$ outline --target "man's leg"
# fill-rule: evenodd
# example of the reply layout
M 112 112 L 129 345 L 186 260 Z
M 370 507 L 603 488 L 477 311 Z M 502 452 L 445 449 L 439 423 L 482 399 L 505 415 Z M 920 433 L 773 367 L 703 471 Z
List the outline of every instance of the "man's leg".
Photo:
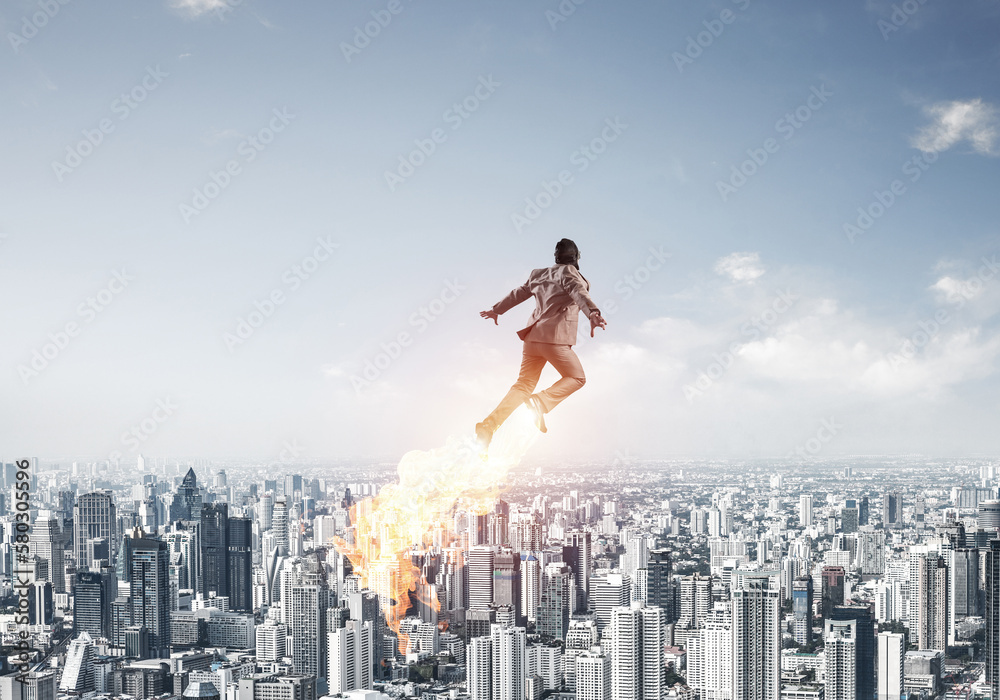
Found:
M 582 364 L 570 345 L 540 344 L 543 347 L 539 350 L 543 355 L 544 360 L 548 361 L 560 374 L 561 378 L 554 383 L 551 387 L 537 394 L 540 402 L 545 412 L 549 412 L 562 401 L 571 394 L 584 386 L 586 380 Z
M 518 406 L 520 406 L 533 391 L 536 386 L 543 368 L 546 362 L 545 358 L 537 354 L 534 347 L 541 344 L 525 342 L 521 365 L 518 380 L 511 388 L 496 408 L 483 422 L 491 432 L 495 432 Z

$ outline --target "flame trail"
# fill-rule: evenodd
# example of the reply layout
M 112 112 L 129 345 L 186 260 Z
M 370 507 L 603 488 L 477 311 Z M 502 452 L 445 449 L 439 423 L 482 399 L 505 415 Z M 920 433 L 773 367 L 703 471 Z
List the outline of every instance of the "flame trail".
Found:
M 528 410 L 520 406 L 497 432 L 484 459 L 473 439 L 449 437 L 444 446 L 428 451 L 412 451 L 404 455 L 398 466 L 399 483 L 385 485 L 374 499 L 366 499 L 351 507 L 350 517 L 355 529 L 353 546 L 338 538 L 337 546 L 351 561 L 364 586 L 377 593 L 388 626 L 397 633 L 410 605 L 411 595 L 423 581 L 420 569 L 414 565 L 411 556 L 431 548 L 434 529 L 440 529 L 454 540 L 460 536 L 454 530 L 454 511 L 460 510 L 483 515 L 506 488 L 509 471 L 518 464 L 540 434 Z M 406 635 L 400 634 L 400 648 L 404 648 Z M 439 609 L 437 599 L 430 604 Z

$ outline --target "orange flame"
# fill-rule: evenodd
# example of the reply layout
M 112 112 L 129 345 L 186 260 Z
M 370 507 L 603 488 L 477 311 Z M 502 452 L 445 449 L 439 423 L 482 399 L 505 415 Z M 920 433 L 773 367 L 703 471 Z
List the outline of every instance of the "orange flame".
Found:
M 404 455 L 398 466 L 399 483 L 385 485 L 374 499 L 366 499 L 352 506 L 349 516 L 355 529 L 352 545 L 337 537 L 336 545 L 350 560 L 363 588 L 369 588 L 377 594 L 388 626 L 399 635 L 400 649 L 408 649 L 408 639 L 399 630 L 419 585 L 427 583 L 418 567 L 413 564 L 412 556 L 433 549 L 435 529 L 445 546 L 461 538 L 454 528 L 454 514 L 458 511 L 481 515 L 487 513 L 494 502 L 506 490 L 508 473 L 518 464 L 539 435 L 527 410 L 520 407 L 497 432 L 485 458 L 472 438 L 449 438 L 444 446 L 428 451 L 412 451 Z M 441 607 L 435 595 L 429 602 L 436 612 Z

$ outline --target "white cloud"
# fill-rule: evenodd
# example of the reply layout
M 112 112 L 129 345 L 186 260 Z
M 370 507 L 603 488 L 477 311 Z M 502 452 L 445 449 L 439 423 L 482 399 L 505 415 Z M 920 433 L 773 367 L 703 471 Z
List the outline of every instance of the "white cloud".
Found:
M 737 252 L 718 260 L 715 265 L 714 270 L 719 275 L 727 276 L 734 282 L 752 282 L 765 274 L 765 269 L 760 263 L 759 253 Z
M 184 12 L 193 17 L 198 17 L 206 13 L 220 10 L 228 7 L 227 0 L 170 0 L 170 4 L 173 8 Z
M 962 141 L 968 142 L 975 152 L 985 155 L 1000 155 L 997 145 L 1000 138 L 1000 112 L 995 106 L 978 99 L 964 101 L 939 102 L 924 109 L 925 114 L 932 119 L 931 123 L 923 127 L 911 140 L 913 146 L 925 152 L 944 152 Z

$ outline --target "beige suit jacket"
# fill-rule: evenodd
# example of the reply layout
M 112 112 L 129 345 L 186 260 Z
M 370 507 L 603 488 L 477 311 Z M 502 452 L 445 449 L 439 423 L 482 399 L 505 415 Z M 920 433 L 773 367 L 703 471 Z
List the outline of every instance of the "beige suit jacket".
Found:
M 536 301 L 536 306 L 526 326 L 518 332 L 519 339 L 572 346 L 577 338 L 579 312 L 583 311 L 587 316 L 598 308 L 589 294 L 589 283 L 573 265 L 557 264 L 551 267 L 533 270 L 525 284 L 512 290 L 506 297 L 492 307 L 493 311 L 500 315 L 533 296 Z

